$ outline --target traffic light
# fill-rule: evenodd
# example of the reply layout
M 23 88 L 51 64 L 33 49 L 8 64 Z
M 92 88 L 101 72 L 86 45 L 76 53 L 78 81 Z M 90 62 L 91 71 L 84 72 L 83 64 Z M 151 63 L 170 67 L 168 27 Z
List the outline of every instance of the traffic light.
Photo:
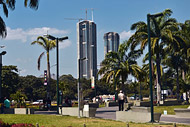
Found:
M 44 85 L 47 85 L 47 70 L 44 70 Z

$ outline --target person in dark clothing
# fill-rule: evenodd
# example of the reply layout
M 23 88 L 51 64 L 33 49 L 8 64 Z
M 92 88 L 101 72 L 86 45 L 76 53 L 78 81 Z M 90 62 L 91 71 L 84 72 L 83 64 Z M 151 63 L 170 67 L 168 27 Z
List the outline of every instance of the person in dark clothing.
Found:
M 51 107 L 51 101 L 49 97 L 48 96 L 47 103 L 47 107 L 49 111 Z

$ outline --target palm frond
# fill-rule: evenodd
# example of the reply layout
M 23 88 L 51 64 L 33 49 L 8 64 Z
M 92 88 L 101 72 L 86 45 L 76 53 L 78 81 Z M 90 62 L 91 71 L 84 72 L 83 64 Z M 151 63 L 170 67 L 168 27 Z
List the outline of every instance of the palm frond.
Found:
M 1 4 L 3 5 L 3 10 L 6 17 L 8 17 L 8 10 L 6 5 L 3 1 Z
M 171 9 L 165 9 L 163 12 L 164 16 L 167 17 L 171 16 L 172 12 L 173 13 Z
M 6 0 L 6 4 L 7 3 L 9 8 L 12 10 L 16 9 L 15 8 L 15 6 L 16 0 Z
M 33 9 L 37 10 L 39 5 L 39 0 L 30 0 L 29 2 L 29 7 Z M 24 3 L 25 7 L 27 7 L 28 5 L 28 0 L 25 0 Z
M 0 15 L 0 35 L 3 39 L 4 38 L 7 36 L 7 31 L 5 23 L 1 17 Z
M 40 66 L 41 60 L 44 55 L 44 52 L 42 52 L 39 57 L 38 60 L 38 70 L 40 70 Z
M 132 24 L 132 25 L 130 29 L 133 30 L 140 28 L 138 27 L 144 25 L 145 25 L 147 24 L 142 21 L 139 21 L 139 22 Z

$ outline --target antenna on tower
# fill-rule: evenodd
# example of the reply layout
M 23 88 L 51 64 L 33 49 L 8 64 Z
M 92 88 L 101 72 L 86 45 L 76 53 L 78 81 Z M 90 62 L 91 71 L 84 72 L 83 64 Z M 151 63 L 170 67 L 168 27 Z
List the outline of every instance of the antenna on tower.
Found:
M 85 10 L 86 16 L 86 21 L 87 19 L 87 7 Z
M 92 22 L 93 20 L 93 14 L 94 8 L 91 8 L 92 18 Z
M 84 8 L 86 9 L 82 9 L 80 10 L 85 10 L 86 19 L 84 20 L 87 20 L 87 14 L 88 8 Z
M 93 14 L 94 8 L 86 8 L 81 10 L 85 10 L 86 18 L 87 21 L 87 16 L 88 12 L 87 14 L 88 10 L 91 10 L 92 18 L 92 22 L 94 19 Z

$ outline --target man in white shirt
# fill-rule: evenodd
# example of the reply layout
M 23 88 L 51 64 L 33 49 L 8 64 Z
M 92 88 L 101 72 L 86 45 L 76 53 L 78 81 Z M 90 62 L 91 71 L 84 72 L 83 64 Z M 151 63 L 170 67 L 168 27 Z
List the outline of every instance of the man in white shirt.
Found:
M 124 95 L 122 90 L 120 90 L 120 93 L 118 95 L 119 109 L 119 111 L 123 111 L 124 107 L 124 103 L 125 95 Z

